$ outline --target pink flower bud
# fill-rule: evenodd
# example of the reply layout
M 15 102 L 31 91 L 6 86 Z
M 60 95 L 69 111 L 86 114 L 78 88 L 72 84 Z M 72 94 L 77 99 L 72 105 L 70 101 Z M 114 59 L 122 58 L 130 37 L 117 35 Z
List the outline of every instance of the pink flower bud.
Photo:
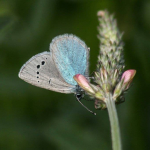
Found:
M 128 88 L 130 84 L 132 81 L 132 80 L 134 77 L 136 73 L 136 70 L 129 70 L 125 71 L 122 75 L 121 79 L 124 79 L 124 84 L 128 85 L 127 86 L 126 88 Z
M 78 83 L 80 87 L 84 89 L 84 90 L 93 94 L 96 93 L 94 91 L 90 86 L 88 81 L 84 76 L 80 74 L 76 74 L 73 78 L 74 78 L 74 80 Z
M 98 11 L 97 14 L 97 16 L 102 17 L 104 17 L 105 12 L 103 11 Z

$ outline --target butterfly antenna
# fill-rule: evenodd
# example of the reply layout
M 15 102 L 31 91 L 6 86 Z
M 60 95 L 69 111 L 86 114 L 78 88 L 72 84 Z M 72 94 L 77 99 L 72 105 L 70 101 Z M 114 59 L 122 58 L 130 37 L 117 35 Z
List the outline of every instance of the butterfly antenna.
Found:
M 86 109 L 88 109 L 86 110 L 95 115 L 97 114 L 95 113 L 88 108 L 82 103 L 78 97 L 76 97 L 78 102 Z

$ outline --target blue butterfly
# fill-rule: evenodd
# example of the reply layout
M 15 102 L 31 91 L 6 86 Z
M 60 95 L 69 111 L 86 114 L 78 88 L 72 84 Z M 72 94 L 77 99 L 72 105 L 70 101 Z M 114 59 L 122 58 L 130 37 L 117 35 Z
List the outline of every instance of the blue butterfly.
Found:
M 43 52 L 34 56 L 25 63 L 20 70 L 19 75 L 20 78 L 29 83 L 36 86 L 50 90 L 62 93 L 75 93 L 78 101 L 83 97 L 83 90 L 79 87 L 77 83 L 73 78 L 73 76 L 77 74 L 81 74 L 87 77 L 88 77 L 88 73 L 89 67 L 88 63 L 89 55 L 89 49 L 84 42 L 77 37 L 71 34 L 66 34 L 55 37 L 50 44 L 50 52 Z

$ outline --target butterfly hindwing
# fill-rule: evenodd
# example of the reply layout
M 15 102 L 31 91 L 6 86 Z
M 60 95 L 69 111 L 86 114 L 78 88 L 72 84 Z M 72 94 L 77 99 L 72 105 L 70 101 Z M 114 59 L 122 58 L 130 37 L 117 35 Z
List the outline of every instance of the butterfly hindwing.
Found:
M 36 86 L 50 90 L 63 93 L 73 93 L 74 91 L 74 86 L 70 85 L 65 82 L 60 74 L 57 69 L 53 61 L 52 56 L 50 52 L 44 52 L 39 54 L 38 54 L 34 56 L 25 63 L 20 70 L 19 75 L 20 78 L 29 83 Z
M 61 75 L 66 82 L 72 85 L 77 85 L 76 81 L 74 81 L 73 76 L 76 74 L 81 74 L 87 76 L 88 76 L 88 66 L 89 50 L 85 43 L 77 37 L 73 35 L 64 34 L 53 39 L 52 43 L 50 45 L 50 50 L 52 53 L 54 61 L 58 70 L 61 74 Z

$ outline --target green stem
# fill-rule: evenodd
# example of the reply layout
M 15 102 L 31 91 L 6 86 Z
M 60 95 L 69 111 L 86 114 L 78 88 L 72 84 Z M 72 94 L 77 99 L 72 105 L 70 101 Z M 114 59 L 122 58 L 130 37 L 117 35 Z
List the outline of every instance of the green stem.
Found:
M 106 103 L 108 110 L 108 111 L 110 122 L 111 130 L 112 144 L 113 150 L 120 150 L 122 149 L 121 144 L 121 140 L 120 131 L 118 118 L 116 109 L 114 100 L 113 99 L 111 94 L 109 94 L 107 101 L 106 99 Z

